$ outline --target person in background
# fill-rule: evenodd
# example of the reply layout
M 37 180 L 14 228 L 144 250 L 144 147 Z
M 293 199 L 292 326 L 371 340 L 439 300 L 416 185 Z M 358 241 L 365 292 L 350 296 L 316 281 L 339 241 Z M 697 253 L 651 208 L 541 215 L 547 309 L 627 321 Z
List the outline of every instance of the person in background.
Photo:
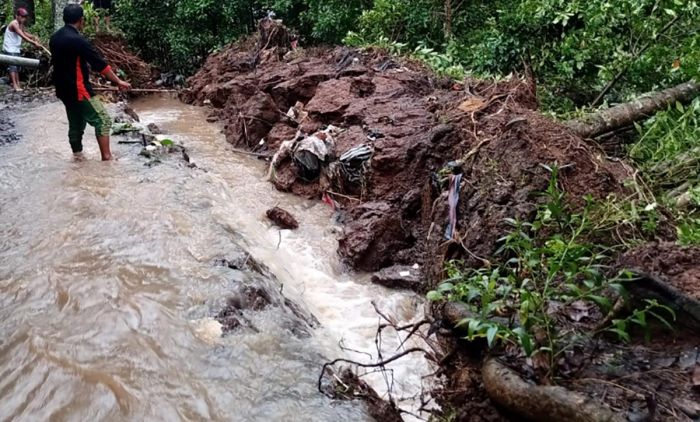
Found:
M 112 8 L 112 0 L 91 0 L 96 13 L 94 20 L 95 24 L 96 32 L 100 32 L 100 17 L 103 16 L 105 24 L 106 31 L 109 32 L 110 30 L 110 23 Z
M 95 49 L 80 33 L 85 27 L 84 10 L 79 4 L 68 4 L 63 11 L 65 26 L 54 33 L 50 41 L 50 47 L 54 71 L 53 76 L 57 97 L 64 103 L 69 123 L 68 138 L 76 160 L 82 160 L 82 139 L 87 122 L 94 127 L 103 162 L 111 160 L 110 139 L 111 120 L 99 98 L 95 96 L 89 80 L 89 70 L 99 73 L 118 86 L 120 90 L 129 90 L 132 86 L 118 77 Z
M 16 10 L 15 19 L 6 28 L 3 40 L 3 54 L 19 57 L 21 54 L 21 45 L 23 40 L 40 48 L 43 48 L 39 39 L 26 31 L 25 27 L 29 14 L 26 9 L 21 7 Z M 19 75 L 20 67 L 16 65 L 11 65 L 7 67 L 10 75 L 11 82 L 15 91 L 22 91 L 20 84 Z

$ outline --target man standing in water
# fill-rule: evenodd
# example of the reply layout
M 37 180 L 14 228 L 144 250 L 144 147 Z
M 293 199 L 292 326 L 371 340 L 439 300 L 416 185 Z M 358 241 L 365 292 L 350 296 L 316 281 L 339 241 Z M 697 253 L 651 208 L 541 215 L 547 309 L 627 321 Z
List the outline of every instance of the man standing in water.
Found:
M 26 32 L 25 28 L 25 24 L 28 18 L 29 14 L 25 8 L 19 7 L 16 12 L 14 20 L 7 26 L 3 39 L 3 54 L 20 57 L 21 53 L 21 45 L 24 40 L 40 48 L 43 48 L 38 38 Z M 8 69 L 13 87 L 17 92 L 22 91 L 19 79 L 19 66 L 13 65 L 9 65 Z
M 87 123 L 94 127 L 103 162 L 111 159 L 110 140 L 111 120 L 99 98 L 94 95 L 89 79 L 89 69 L 99 73 L 118 86 L 120 90 L 130 90 L 131 85 L 117 77 L 110 67 L 88 41 L 80 33 L 86 24 L 82 7 L 77 4 L 68 4 L 63 11 L 64 26 L 51 36 L 50 45 L 54 70 L 53 77 L 57 97 L 64 103 L 69 123 L 69 142 L 76 159 L 82 159 L 82 138 Z

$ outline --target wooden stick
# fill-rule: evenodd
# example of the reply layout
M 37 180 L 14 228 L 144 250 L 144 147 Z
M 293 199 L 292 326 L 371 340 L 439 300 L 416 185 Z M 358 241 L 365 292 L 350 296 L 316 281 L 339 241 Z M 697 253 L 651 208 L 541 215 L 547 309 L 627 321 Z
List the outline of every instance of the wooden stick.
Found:
M 269 154 L 258 153 L 242 150 L 235 148 L 231 148 L 231 151 L 238 154 L 251 156 L 259 158 L 271 158 L 274 156 Z
M 123 92 L 149 93 L 155 93 L 176 92 L 180 92 L 175 89 L 147 89 L 145 88 L 141 89 L 135 88 L 137 89 L 132 89 Z M 107 87 L 93 87 L 93 90 L 97 91 L 108 92 L 116 92 L 120 91 L 119 88 Z
M 361 199 L 353 197 L 335 192 L 328 190 L 329 191 L 325 191 L 329 194 L 343 198 L 350 200 L 361 202 Z

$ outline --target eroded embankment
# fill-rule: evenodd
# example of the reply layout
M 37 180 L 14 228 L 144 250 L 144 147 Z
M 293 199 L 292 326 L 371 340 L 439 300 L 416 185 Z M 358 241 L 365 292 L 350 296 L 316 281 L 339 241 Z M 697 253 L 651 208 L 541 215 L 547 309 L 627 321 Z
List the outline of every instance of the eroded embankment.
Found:
M 440 280 L 445 260 L 461 259 L 474 268 L 499 259 L 494 256 L 499 240 L 509 229 L 506 218 L 532 221 L 552 175 L 546 166 L 559 166 L 559 183 L 569 204 L 579 210 L 585 194 L 597 200 L 626 193 L 625 183 L 635 172 L 621 161 L 609 161 L 603 152 L 562 125 L 538 113 L 534 82 L 529 78 L 512 78 L 501 82 L 467 81 L 464 85 L 438 78 L 418 65 L 395 59 L 379 51 L 343 49 L 288 50 L 283 30 L 266 23 L 260 38 L 237 44 L 209 57 L 203 68 L 189 81 L 190 89 L 181 96 L 188 103 L 211 106 L 210 120 L 221 120 L 228 141 L 239 148 L 272 158 L 270 179 L 279 189 L 323 200 L 331 206 L 343 208 L 346 226 L 339 243 L 339 254 L 354 268 L 369 271 L 383 270 L 376 281 L 423 290 Z M 686 334 L 670 335 L 655 332 L 655 342 L 625 347 L 604 340 L 559 363 L 571 369 L 560 383 L 599 399 L 616 411 L 635 417 L 646 412 L 654 418 L 657 406 L 666 417 L 678 411 L 668 403 L 675 397 L 692 398 L 681 357 L 694 347 L 694 340 L 683 340 Z M 456 406 L 457 420 L 474 420 L 474 414 L 489 420 L 501 418 L 490 403 L 480 371 L 484 345 L 469 344 L 443 357 L 443 373 L 448 375 L 442 394 L 448 405 Z M 689 264 L 698 248 L 680 249 L 665 242 L 663 249 L 647 245 L 620 258 L 619 267 L 631 266 L 661 279 L 687 295 L 694 293 L 697 264 Z M 535 379 L 531 364 L 518 357 L 509 361 L 525 378 Z M 654 256 L 682 256 L 672 269 Z M 667 386 L 651 399 L 638 391 L 653 391 L 655 383 Z M 415 278 L 415 262 L 423 268 L 424 276 Z M 617 387 L 600 395 L 600 384 Z M 673 240 L 673 232 L 663 231 L 665 240 Z M 592 317 L 585 322 L 593 329 L 597 321 Z M 459 341 L 446 340 L 448 346 L 461 346 Z M 649 362 L 663 354 L 665 360 Z
M 284 142 L 334 124 L 340 129 L 319 175 L 305 180 L 301 162 L 290 157 L 280 162 L 272 181 L 279 189 L 318 199 L 327 192 L 347 210 L 348 223 L 338 251 L 356 269 L 375 271 L 394 264 L 434 263 L 435 256 L 452 257 L 469 250 L 474 256 L 489 257 L 505 228 L 505 217 L 527 218 L 536 209 L 533 194 L 546 188 L 550 173 L 540 165 L 556 163 L 565 167 L 561 180 L 573 201 L 589 193 L 599 197 L 622 190 L 622 182 L 630 175 L 623 165 L 605 160 L 603 155 L 565 128 L 538 114 L 533 84 L 519 78 L 497 83 L 474 81 L 465 86 L 434 78 L 421 67 L 399 63 L 379 52 L 362 52 L 343 48 L 287 53 L 281 48 L 262 50 L 233 47 L 211 56 L 201 71 L 190 80 L 190 90 L 182 96 L 186 102 L 212 105 L 211 118 L 222 120 L 229 143 L 272 156 Z M 448 219 L 446 165 L 456 160 L 463 171 L 456 241 L 445 242 L 444 232 Z M 338 158 L 353 148 L 365 145 L 371 152 L 370 158 L 356 165 L 361 177 L 350 177 Z

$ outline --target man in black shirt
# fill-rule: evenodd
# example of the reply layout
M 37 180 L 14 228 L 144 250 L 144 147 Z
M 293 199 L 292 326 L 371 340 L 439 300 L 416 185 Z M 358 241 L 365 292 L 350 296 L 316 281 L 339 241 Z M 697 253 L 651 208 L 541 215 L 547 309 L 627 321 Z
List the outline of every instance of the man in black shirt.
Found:
M 131 85 L 117 77 L 110 67 L 93 47 L 79 32 L 84 28 L 85 21 L 82 7 L 76 4 L 69 4 L 64 8 L 63 15 L 65 26 L 51 36 L 50 47 L 54 71 L 53 78 L 57 96 L 65 105 L 69 123 L 69 139 L 72 150 L 78 159 L 82 158 L 82 138 L 87 122 L 94 127 L 103 161 L 111 160 L 110 141 L 111 120 L 99 98 L 94 95 L 89 79 L 90 70 L 99 73 L 118 86 L 120 90 L 130 90 Z

